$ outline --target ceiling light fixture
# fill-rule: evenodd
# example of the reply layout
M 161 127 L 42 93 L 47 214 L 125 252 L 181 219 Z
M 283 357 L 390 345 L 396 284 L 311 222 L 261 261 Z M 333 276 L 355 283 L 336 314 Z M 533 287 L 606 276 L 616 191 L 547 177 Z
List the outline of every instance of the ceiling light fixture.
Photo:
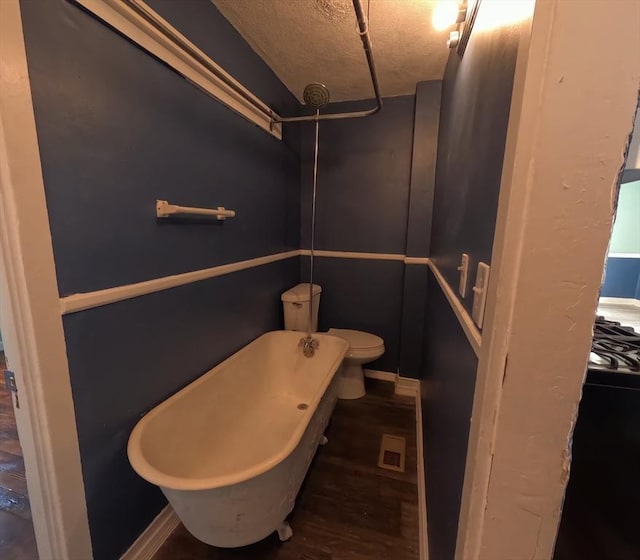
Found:
M 462 56 L 467 45 L 472 28 L 477 15 L 481 0 L 439 0 L 434 9 L 432 19 L 432 23 L 435 29 L 439 31 L 449 30 L 450 31 L 447 41 L 448 48 L 457 48 L 458 55 Z
M 451 27 L 457 23 L 461 6 L 460 0 L 439 0 L 433 12 L 432 21 L 433 27 L 438 31 L 443 31 Z

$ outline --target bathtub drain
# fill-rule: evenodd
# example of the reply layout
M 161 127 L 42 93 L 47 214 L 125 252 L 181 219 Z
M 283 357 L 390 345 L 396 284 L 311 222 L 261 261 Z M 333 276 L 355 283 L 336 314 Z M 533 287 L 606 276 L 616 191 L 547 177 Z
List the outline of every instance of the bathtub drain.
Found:
M 309 406 L 307 403 L 301 403 L 297 405 L 297 408 L 300 410 L 307 410 Z

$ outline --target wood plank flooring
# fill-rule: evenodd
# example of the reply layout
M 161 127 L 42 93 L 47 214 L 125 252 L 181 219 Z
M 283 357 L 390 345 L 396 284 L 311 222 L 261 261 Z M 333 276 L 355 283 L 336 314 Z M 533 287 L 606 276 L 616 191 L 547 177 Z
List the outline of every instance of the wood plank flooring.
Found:
M 295 535 L 287 543 L 280 543 L 275 534 L 255 545 L 237 549 L 221 549 L 209 546 L 195 539 L 180 524 L 155 556 L 155 560 L 418 560 L 419 548 L 415 405 L 414 398 L 393 395 L 393 383 L 367 379 L 367 395 L 361 399 L 350 401 L 339 401 L 326 434 L 330 443 L 320 448 L 298 497 L 296 508 L 289 519 Z M 382 433 L 405 437 L 407 442 L 406 468 L 404 473 L 386 470 L 376 467 Z
M 26 484 L 24 464 L 21 447 L 19 442 L 12 402 L 12 396 L 5 386 L 4 379 L 0 379 L 0 560 L 37 560 L 37 553 Z M 4 354 L 0 351 L 0 370 L 6 368 Z

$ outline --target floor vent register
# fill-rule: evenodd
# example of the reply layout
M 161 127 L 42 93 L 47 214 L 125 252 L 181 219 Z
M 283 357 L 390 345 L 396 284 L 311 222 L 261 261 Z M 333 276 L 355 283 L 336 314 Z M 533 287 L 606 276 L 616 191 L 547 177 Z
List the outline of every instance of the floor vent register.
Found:
M 400 472 L 405 472 L 406 443 L 406 439 L 403 437 L 384 434 L 382 436 L 378 462 L 378 467 L 389 470 Z

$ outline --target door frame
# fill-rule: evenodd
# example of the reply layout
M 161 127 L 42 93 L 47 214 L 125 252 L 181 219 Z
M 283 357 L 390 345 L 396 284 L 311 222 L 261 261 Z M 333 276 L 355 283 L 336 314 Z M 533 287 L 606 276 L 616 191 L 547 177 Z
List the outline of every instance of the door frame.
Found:
M 40 560 L 91 560 L 92 554 L 78 440 L 53 253 L 29 79 L 19 0 L 1 0 L 0 5 L 0 303 L 3 312 L 0 320 L 8 366 L 16 375 L 20 407 L 15 409 L 17 426 L 24 459 L 32 517 Z
M 547 559 L 552 558 L 571 461 L 571 440 L 587 364 L 598 297 L 620 179 L 637 106 L 640 83 L 640 4 L 632 0 L 584 2 L 579 9 L 564 0 L 537 0 L 530 29 L 519 48 L 501 184 L 489 289 L 476 384 L 455 560 L 510 560 L 514 558 Z

